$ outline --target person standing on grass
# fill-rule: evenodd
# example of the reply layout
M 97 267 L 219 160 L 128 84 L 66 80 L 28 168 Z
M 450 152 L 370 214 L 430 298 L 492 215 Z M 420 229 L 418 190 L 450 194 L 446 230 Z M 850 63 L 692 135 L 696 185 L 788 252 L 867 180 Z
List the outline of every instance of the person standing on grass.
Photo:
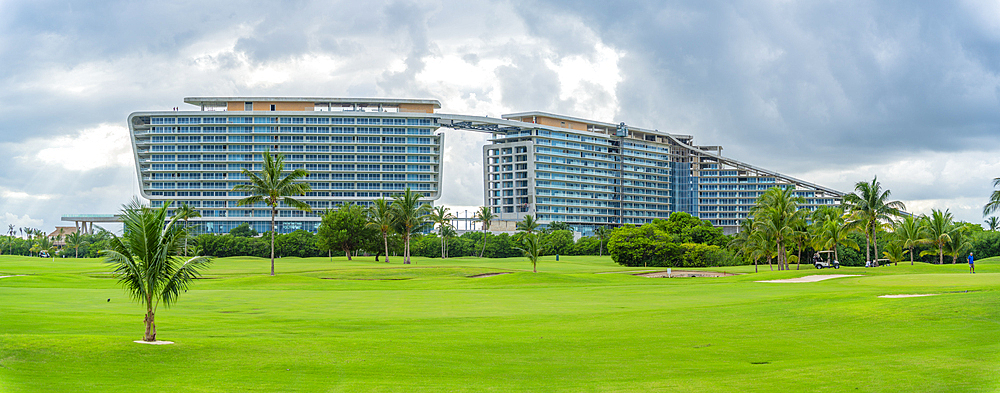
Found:
M 975 273 L 974 268 L 974 259 L 973 254 L 971 251 L 968 257 L 968 261 L 970 268 L 970 273 L 974 274 Z

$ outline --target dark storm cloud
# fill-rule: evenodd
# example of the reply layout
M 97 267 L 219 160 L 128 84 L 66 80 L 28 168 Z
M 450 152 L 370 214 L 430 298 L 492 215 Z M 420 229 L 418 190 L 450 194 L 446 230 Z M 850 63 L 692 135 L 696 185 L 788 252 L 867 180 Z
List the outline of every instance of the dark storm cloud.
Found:
M 883 162 L 920 149 L 951 151 L 989 147 L 1000 141 L 1000 106 L 998 102 L 1000 42 L 996 33 L 975 23 L 975 13 L 988 11 L 966 8 L 953 3 L 871 2 L 838 3 L 822 2 L 595 2 L 584 5 L 574 2 L 533 3 L 518 8 L 526 15 L 539 13 L 572 14 L 587 22 L 605 41 L 626 52 L 620 63 L 624 79 L 618 88 L 620 118 L 645 126 L 692 134 L 702 144 L 724 144 L 733 155 L 767 165 L 791 159 L 809 168 L 829 161 L 844 163 Z M 537 20 L 539 31 L 546 29 L 544 20 Z M 537 19 L 525 16 L 529 24 Z

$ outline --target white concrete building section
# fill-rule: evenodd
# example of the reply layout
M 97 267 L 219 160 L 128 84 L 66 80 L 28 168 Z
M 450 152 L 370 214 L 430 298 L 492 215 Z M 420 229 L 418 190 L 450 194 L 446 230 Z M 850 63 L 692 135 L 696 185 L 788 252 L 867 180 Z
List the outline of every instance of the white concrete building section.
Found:
M 269 229 L 269 210 L 264 206 L 236 206 L 243 195 L 230 189 L 246 180 L 241 170 L 260 171 L 263 151 L 284 154 L 287 169 L 305 168 L 313 191 L 302 198 L 316 210 L 312 214 L 285 207 L 279 209 L 278 230 L 283 233 L 301 229 L 315 231 L 321 211 L 348 202 L 364 204 L 411 188 L 433 201 L 440 198 L 443 143 L 442 127 L 490 134 L 492 138 L 483 150 L 485 204 L 501 221 L 514 222 L 527 214 L 536 215 L 541 224 L 563 221 L 587 236 L 598 226 L 641 225 L 679 211 L 687 212 L 734 233 L 761 193 L 773 186 L 793 186 L 809 207 L 840 204 L 843 193 L 721 156 L 721 146 L 695 146 L 692 136 L 539 112 L 514 113 L 497 118 L 436 113 L 441 106 L 437 100 L 369 98 L 284 97 L 192 97 L 184 100 L 197 108 L 192 111 L 135 112 L 128 119 L 143 197 L 158 206 L 169 200 L 194 206 L 204 216 L 198 220 L 208 232 L 221 233 L 247 221 L 260 232 Z

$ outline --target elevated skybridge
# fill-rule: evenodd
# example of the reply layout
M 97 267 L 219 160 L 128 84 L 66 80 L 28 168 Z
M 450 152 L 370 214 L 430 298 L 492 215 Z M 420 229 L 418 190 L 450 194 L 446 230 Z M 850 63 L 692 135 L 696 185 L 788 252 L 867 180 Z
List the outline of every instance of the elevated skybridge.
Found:
M 117 223 L 122 222 L 121 215 L 111 214 L 74 214 L 72 215 L 63 215 L 60 221 L 73 222 L 81 233 L 92 234 L 94 233 L 93 223 Z

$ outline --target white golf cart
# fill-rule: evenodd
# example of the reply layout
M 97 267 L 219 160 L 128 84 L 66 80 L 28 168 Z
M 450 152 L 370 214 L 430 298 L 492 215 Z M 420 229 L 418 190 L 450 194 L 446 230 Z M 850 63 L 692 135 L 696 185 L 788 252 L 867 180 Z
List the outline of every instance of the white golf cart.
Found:
M 818 269 L 830 268 L 839 269 L 840 265 L 838 261 L 832 259 L 834 251 L 830 250 L 831 251 L 820 251 L 816 253 L 821 257 L 813 260 L 814 266 Z M 826 259 L 822 259 L 825 255 Z

